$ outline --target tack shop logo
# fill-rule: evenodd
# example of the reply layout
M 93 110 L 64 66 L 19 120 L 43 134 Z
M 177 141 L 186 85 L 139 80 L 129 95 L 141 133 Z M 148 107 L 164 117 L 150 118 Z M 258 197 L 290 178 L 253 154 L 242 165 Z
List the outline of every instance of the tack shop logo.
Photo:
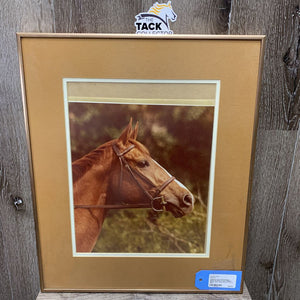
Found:
M 136 20 L 134 24 L 135 24 L 136 28 L 136 34 L 173 34 L 173 30 L 170 30 L 169 24 L 169 20 L 175 23 L 177 16 L 173 10 L 171 4 L 169 0 L 167 4 L 163 3 L 159 4 L 157 1 L 147 12 L 143 12 L 135 16 Z

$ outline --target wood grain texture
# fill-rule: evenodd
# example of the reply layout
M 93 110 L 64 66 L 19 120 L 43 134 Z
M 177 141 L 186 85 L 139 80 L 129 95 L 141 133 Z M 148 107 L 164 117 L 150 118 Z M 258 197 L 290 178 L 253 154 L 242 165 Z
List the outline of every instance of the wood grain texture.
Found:
M 145 293 L 93 293 L 39 293 L 37 300 L 75 299 L 80 300 L 93 300 L 97 299 L 102 300 L 108 300 L 112 299 L 117 300 L 129 300 L 133 299 L 138 300 L 236 300 L 252 300 L 245 284 L 243 294 L 180 294 L 165 294 L 153 293 L 154 294 Z
M 266 45 L 265 58 L 262 82 L 261 96 L 259 108 L 259 128 L 268 130 L 287 129 L 288 125 L 285 119 L 285 106 L 287 99 L 285 71 L 284 56 L 291 45 L 291 37 L 298 38 L 299 34 L 293 34 L 299 29 L 293 20 L 293 16 L 296 12 L 296 8 L 300 2 L 293 0 L 283 0 L 268 1 L 260 0 L 256 1 L 246 0 L 241 1 L 237 0 L 233 0 L 230 22 L 230 34 L 266 34 Z
M 91 0 L 87 1 L 73 0 L 69 0 L 65 1 L 54 1 L 56 32 L 69 32 L 112 33 L 134 33 L 134 16 L 141 10 L 142 2 L 140 1 L 128 1 L 124 0 L 112 1 L 105 0 L 103 1 Z M 131 16 L 133 16 L 133 21 L 131 21 Z
M 296 131 L 259 131 L 257 138 L 257 145 L 255 167 L 255 175 L 252 188 L 251 211 L 248 240 L 248 246 L 246 266 L 246 282 L 253 299 L 262 299 L 267 297 L 270 285 L 274 262 L 278 237 L 280 229 L 280 223 L 288 181 L 290 168 L 292 164 L 292 160 L 296 135 Z
M 271 287 L 269 291 L 269 299 L 294 299 L 299 296 L 300 261 L 300 203 L 299 199 L 300 191 L 300 178 L 299 174 L 300 170 L 300 129 L 298 133 L 293 167 L 291 171 L 291 179 L 289 183 L 289 188 L 286 197 L 286 204 L 283 210 L 282 223 L 281 222 L 282 228 L 278 241 L 278 251 L 276 259 L 274 263 L 272 280 L 271 283 Z
M 174 33 L 213 34 L 267 34 L 265 59 L 259 115 L 259 130 L 254 176 L 246 271 L 246 281 L 253 299 L 296 299 L 299 293 L 299 232 L 299 144 L 294 166 L 277 256 L 276 250 L 289 174 L 291 167 L 296 131 L 282 131 L 297 128 L 286 123 L 287 104 L 291 100 L 299 104 L 298 84 L 299 62 L 299 23 L 295 17 L 298 13 L 299 2 L 294 0 L 259 0 L 255 1 L 247 0 L 205 0 L 201 1 L 173 0 L 172 5 L 178 16 L 177 21 L 170 24 Z M 0 283 L 0 299 L 33 299 L 38 291 L 38 273 L 29 174 L 21 100 L 15 31 L 130 33 L 135 33 L 134 20 L 135 15 L 142 11 L 146 11 L 155 1 L 97 0 L 67 0 L 63 1 L 53 0 L 2 0 L 0 13 L 1 51 L 0 62 L 1 66 L 0 81 L 0 188 L 0 266 L 1 270 Z M 26 211 L 17 213 L 12 205 L 11 196 L 20 195 L 26 202 Z M 146 294 L 121 294 L 119 299 L 132 299 L 131 295 L 138 299 L 149 299 L 154 296 Z M 273 271 L 272 294 L 268 294 Z M 107 299 L 111 299 L 111 294 L 107 294 Z
M 289 46 L 283 58 L 284 67 L 285 89 L 284 109 L 284 113 L 285 121 L 289 129 L 296 129 L 299 123 L 300 113 L 300 92 L 299 88 L 300 78 L 299 62 L 300 34 L 300 12 L 299 7 L 296 7 L 294 12 L 292 16 L 292 31 L 290 37 L 290 41 Z
M 296 136 L 295 132 L 278 131 L 278 129 L 296 129 L 299 118 L 299 62 L 298 58 L 299 48 L 299 1 L 233 1 L 230 26 L 230 34 L 266 34 L 266 47 L 261 96 L 259 110 L 259 126 L 260 132 L 257 143 L 251 212 L 249 231 L 246 271 L 246 281 L 253 299 L 293 299 L 299 284 L 297 280 L 300 276 L 300 269 L 292 267 L 291 273 L 287 274 L 287 266 L 299 266 L 299 248 L 292 246 L 300 233 L 294 229 L 295 236 L 292 243 L 284 238 L 280 240 L 280 249 L 285 249 L 285 253 L 291 253 L 290 260 L 282 258 L 280 250 L 278 259 L 276 250 L 287 189 Z M 297 196 L 287 198 L 288 207 L 296 206 Z M 293 220 L 297 214 L 295 210 L 290 212 L 289 220 Z M 292 175 L 293 179 L 299 177 L 299 168 Z M 274 279 L 272 286 L 271 293 L 269 293 L 272 275 Z M 281 284 L 291 288 L 283 288 Z M 290 187 L 292 192 L 296 187 Z M 299 195 L 299 190 L 293 195 Z M 285 223 L 288 215 L 284 216 Z M 285 278 L 284 283 L 279 280 Z M 273 264 L 277 260 L 276 266 Z
M 229 18 L 231 7 L 231 1 L 223 0 L 212 1 L 208 0 L 199 1 L 195 0 L 190 1 L 188 0 L 182 1 L 172 1 L 172 6 L 174 10 L 177 14 L 177 19 L 175 23 L 170 23 L 170 26 L 175 33 L 186 34 L 228 34 L 229 26 Z M 147 9 L 148 5 L 144 8 Z
M 54 1 L 56 32 L 77 32 L 120 33 L 135 33 L 135 28 L 134 23 L 136 15 L 141 12 L 146 11 L 153 5 L 155 1 L 148 0 L 142 1 L 129 1 L 123 0 L 113 1 L 105 0 L 101 1 L 93 0 L 86 1 L 74 0 L 67 0 L 63 1 Z M 192 1 L 186 0 L 180 1 L 176 0 L 171 2 L 173 9 L 178 15 L 177 19 L 175 23 L 170 22 L 170 26 L 174 33 L 189 34 L 224 34 L 228 33 L 228 27 L 229 15 L 231 7 L 231 1 L 225 0 L 212 1 L 210 0 L 199 1 L 193 0 Z
M 22 105 L 16 37 L 16 31 L 50 31 L 52 27 L 51 4 L 47 1 L 26 1 L 2 1 L 0 13 L 1 51 L 1 67 L 0 80 L 1 84 L 0 103 L 0 135 L 0 167 L 1 185 L 0 204 L 1 208 L 0 213 L 0 259 L 1 273 L 0 282 L 0 299 L 35 299 L 39 289 L 39 277 L 36 250 L 34 221 L 32 207 L 32 199 L 29 173 L 28 156 L 24 126 L 23 109 Z M 12 196 L 21 196 L 26 203 L 26 210 L 17 212 L 13 205 Z
M 1 217 L 0 219 L 0 268 L 1 272 L 0 283 L 0 299 L 11 299 L 12 297 L 11 285 L 9 267 L 8 263 L 9 259 L 8 259 L 4 242 L 6 242 L 4 240 L 3 233 L 4 235 L 3 226 L 3 221 Z M 0 188 L 1 186 L 0 195 L 0 199 L 1 199 L 8 195 L 8 183 L 6 179 L 6 176 L 5 171 L 0 160 Z

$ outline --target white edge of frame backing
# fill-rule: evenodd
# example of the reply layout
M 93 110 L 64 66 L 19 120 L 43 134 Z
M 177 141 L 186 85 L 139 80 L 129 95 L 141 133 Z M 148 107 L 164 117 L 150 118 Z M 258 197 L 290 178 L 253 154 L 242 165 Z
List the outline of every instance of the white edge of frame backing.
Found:
M 217 137 L 220 91 L 220 80 L 142 80 L 120 79 L 98 79 L 76 78 L 64 78 L 63 81 L 64 105 L 65 119 L 66 141 L 67 150 L 68 170 L 69 193 L 70 207 L 70 216 L 72 240 L 72 249 L 73 257 L 175 257 L 186 257 L 191 258 L 195 257 L 200 258 L 209 258 L 210 254 L 211 233 L 213 202 L 214 181 Z M 80 253 L 76 252 L 76 246 L 75 237 L 73 193 L 72 166 L 71 151 L 70 129 L 69 122 L 69 114 L 68 103 L 73 101 L 68 101 L 67 86 L 67 82 L 82 82 L 131 83 L 141 83 L 178 84 L 182 84 L 186 83 L 191 84 L 216 84 L 216 92 L 214 110 L 213 135 L 212 139 L 211 158 L 210 166 L 209 187 L 208 198 L 206 231 L 205 244 L 205 252 L 196 254 L 192 253 Z M 122 104 L 132 104 L 128 102 Z M 151 104 L 155 106 L 160 104 Z M 148 103 L 140 103 L 144 105 Z

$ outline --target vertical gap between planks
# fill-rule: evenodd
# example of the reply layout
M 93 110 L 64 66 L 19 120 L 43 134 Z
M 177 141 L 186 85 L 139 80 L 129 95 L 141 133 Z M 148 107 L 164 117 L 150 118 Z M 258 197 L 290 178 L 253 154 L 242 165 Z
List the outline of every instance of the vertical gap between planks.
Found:
M 294 168 L 295 160 L 300 134 L 300 127 L 298 122 L 298 127 L 295 144 L 294 143 L 294 148 L 292 162 L 290 170 L 289 175 L 286 193 L 285 195 L 283 208 L 278 236 L 275 253 L 274 259 L 270 284 L 268 294 L 268 300 L 271 300 L 272 290 L 274 279 L 276 266 L 279 249 L 280 245 L 283 227 L 287 204 L 290 188 L 291 181 Z
M 231 29 L 230 31 L 231 24 L 232 10 L 232 5 L 233 7 L 232 1 L 234 0 L 230 0 L 230 10 L 228 16 L 228 25 L 227 23 L 228 27 L 228 31 L 227 34 L 230 35 Z
M 54 33 L 58 32 L 56 30 L 56 23 L 55 16 L 55 12 L 54 1 L 56 0 L 51 0 L 50 3 L 52 18 L 52 29 L 53 33 Z

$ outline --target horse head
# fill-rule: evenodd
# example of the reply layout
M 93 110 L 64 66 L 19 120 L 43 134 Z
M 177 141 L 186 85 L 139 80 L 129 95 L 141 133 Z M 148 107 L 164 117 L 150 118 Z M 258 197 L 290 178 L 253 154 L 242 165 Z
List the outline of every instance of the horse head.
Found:
M 152 209 L 157 210 L 165 209 L 170 212 L 176 217 L 181 217 L 189 213 L 193 210 L 194 202 L 194 198 L 191 192 L 181 183 L 173 177 L 157 162 L 150 156 L 149 152 L 144 145 L 137 141 L 138 129 L 138 123 L 133 129 L 131 120 L 128 125 L 116 141 L 113 147 L 115 154 L 115 159 L 113 160 L 110 184 L 110 193 L 112 196 L 109 202 L 121 201 L 126 204 L 148 204 Z
M 173 10 L 171 5 L 171 1 L 167 1 L 169 2 L 166 4 L 160 4 L 157 2 L 150 8 L 148 12 L 152 13 L 156 15 L 157 15 L 164 20 L 165 20 L 166 25 L 167 23 L 168 17 L 172 22 L 176 21 L 177 17 L 177 16 Z
M 167 17 L 173 22 L 175 22 L 177 18 L 177 16 L 172 8 L 171 3 L 171 1 L 168 1 L 168 2 L 165 9 L 166 17 Z

